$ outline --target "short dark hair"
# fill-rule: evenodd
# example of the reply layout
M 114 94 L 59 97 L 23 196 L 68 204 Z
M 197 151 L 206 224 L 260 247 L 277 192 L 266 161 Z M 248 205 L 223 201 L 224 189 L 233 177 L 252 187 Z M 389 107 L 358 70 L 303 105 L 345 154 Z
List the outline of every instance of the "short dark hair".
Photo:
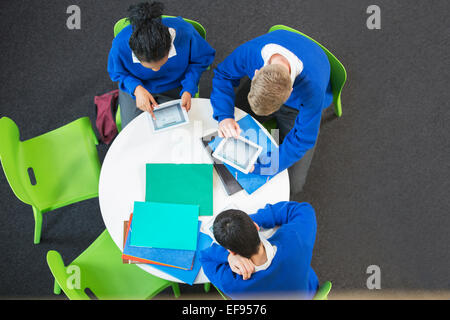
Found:
M 222 212 L 216 217 L 213 226 L 213 231 L 216 241 L 223 247 L 244 257 L 249 258 L 258 252 L 260 243 L 259 233 L 252 220 L 244 211 L 231 209 Z
M 162 24 L 161 16 L 164 8 L 163 4 L 159 2 L 143 2 L 138 4 L 130 6 L 128 10 L 128 19 L 132 25 L 133 31 L 130 37 L 129 42 L 130 47 L 133 52 L 140 61 L 148 62 L 159 61 L 168 55 L 172 42 L 168 27 Z

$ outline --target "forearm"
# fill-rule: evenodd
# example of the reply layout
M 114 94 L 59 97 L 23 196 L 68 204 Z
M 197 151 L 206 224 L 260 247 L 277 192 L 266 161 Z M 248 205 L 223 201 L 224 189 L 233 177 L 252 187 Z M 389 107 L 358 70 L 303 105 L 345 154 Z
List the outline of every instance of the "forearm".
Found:
M 267 229 L 289 223 L 295 223 L 303 221 L 315 221 L 315 217 L 314 210 L 310 204 L 305 202 L 301 203 L 293 201 L 284 201 L 273 204 L 268 204 L 263 208 L 258 210 L 256 214 L 249 215 L 253 221 L 259 226 Z
M 253 173 L 263 175 L 274 175 L 288 168 L 301 159 L 307 151 L 314 147 L 319 133 L 321 117 L 321 109 L 319 104 L 316 108 L 302 108 L 300 114 L 296 118 L 294 126 L 287 135 L 278 149 L 274 150 L 269 154 L 261 159 L 255 166 Z
M 132 96 L 134 99 L 135 97 L 135 93 L 136 89 L 140 86 L 144 88 L 142 81 L 132 76 L 128 76 L 119 81 L 119 86 L 122 91 L 126 92 Z
M 217 73 L 214 78 L 212 83 L 213 87 L 210 98 L 213 109 L 213 118 L 219 122 L 225 119 L 230 118 L 234 118 L 234 107 L 235 95 L 233 86 L 230 80 L 223 79 L 217 76 Z
M 110 76 L 111 80 L 115 82 L 119 82 L 119 87 L 122 91 L 126 92 L 135 98 L 134 93 L 136 86 L 143 85 L 142 81 L 131 74 L 126 69 L 123 65 L 118 56 L 112 53 L 109 54 L 107 70 Z

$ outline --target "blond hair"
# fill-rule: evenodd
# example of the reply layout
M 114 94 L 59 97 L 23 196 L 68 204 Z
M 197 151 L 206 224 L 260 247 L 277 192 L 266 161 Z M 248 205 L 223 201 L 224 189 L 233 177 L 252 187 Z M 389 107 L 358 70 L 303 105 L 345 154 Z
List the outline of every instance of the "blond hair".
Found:
M 276 64 L 270 64 L 260 69 L 255 75 L 251 82 L 251 87 L 248 95 L 248 99 L 251 109 L 258 115 L 265 116 L 273 113 L 278 110 L 281 106 L 290 96 L 292 87 L 292 81 L 289 73 L 283 66 Z

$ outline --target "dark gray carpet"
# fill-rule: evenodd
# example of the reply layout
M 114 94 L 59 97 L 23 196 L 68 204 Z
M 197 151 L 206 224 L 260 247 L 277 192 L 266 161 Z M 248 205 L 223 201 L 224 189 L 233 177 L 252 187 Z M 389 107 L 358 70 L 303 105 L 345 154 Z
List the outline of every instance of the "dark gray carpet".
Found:
M 450 290 L 449 214 L 450 142 L 447 124 L 450 120 L 449 99 L 449 1 L 376 1 L 381 8 L 382 29 L 371 31 L 366 28 L 366 9 L 373 1 L 336 1 L 328 0 L 306 1 L 166 1 L 166 14 L 183 16 L 199 21 L 207 29 L 207 39 L 217 52 L 214 68 L 238 45 L 266 32 L 273 24 L 284 24 L 300 30 L 322 43 L 342 61 L 348 71 L 348 81 L 343 92 L 343 117 L 323 124 L 305 191 L 295 200 L 311 202 L 317 211 L 318 229 L 313 265 L 321 280 L 331 280 L 335 289 L 366 290 L 367 266 L 374 264 L 380 266 L 382 274 L 381 289 L 410 290 Z M 1 1 L 0 8 L 1 50 L 0 55 L 0 116 L 8 116 L 18 124 L 23 140 L 39 135 L 86 115 L 94 122 L 93 96 L 115 89 L 106 71 L 107 56 L 113 36 L 113 26 L 133 1 L 114 0 L 104 1 L 16 1 Z M 45 260 L 46 251 L 57 249 L 68 264 L 105 229 L 96 198 L 45 214 L 41 245 L 33 245 L 34 222 L 31 208 L 18 200 L 12 192 L 2 171 L 0 175 L 1 248 L 0 281 L 0 298 L 51 298 L 53 281 Z M 72 4 L 80 5 L 82 15 L 81 30 L 66 29 L 66 8 Z M 205 72 L 200 84 L 202 98 L 210 96 L 212 70 Z M 182 293 L 202 292 L 201 286 L 182 286 Z M 108 148 L 101 144 L 98 149 L 102 160 Z

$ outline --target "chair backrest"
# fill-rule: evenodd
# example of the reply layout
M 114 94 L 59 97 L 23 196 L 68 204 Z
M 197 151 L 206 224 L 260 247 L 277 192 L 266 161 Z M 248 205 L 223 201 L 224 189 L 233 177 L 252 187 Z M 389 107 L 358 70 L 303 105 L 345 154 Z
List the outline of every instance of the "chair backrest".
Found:
M 32 205 L 32 199 L 29 190 L 32 186 L 28 173 L 28 169 L 23 160 L 22 143 L 20 140 L 19 130 L 14 121 L 6 117 L 2 117 L 0 120 L 0 135 L 1 139 L 0 144 L 0 158 L 5 175 L 10 186 L 17 198 L 18 198 L 25 203 Z
M 124 28 L 130 24 L 128 18 L 122 18 L 115 24 L 114 29 L 114 37 L 116 37 L 119 32 Z M 206 38 L 206 31 L 203 26 L 199 23 L 193 20 L 183 18 L 186 22 L 190 23 L 205 40 Z M 171 16 L 163 15 L 162 18 L 174 18 L 174 16 Z
M 326 48 L 321 44 L 312 38 L 305 34 L 299 31 L 284 25 L 275 25 L 270 28 L 269 31 L 270 32 L 277 30 L 285 30 L 298 33 L 304 36 L 318 44 L 323 50 L 326 54 L 330 63 L 331 77 L 331 82 L 333 94 L 333 101 L 335 105 L 335 112 L 338 117 L 342 116 L 341 95 L 342 90 L 347 78 L 347 74 L 345 68 L 341 62 Z
M 72 199 L 60 199 L 60 190 L 54 187 L 55 181 L 59 178 L 56 173 L 64 170 L 65 166 L 74 159 L 70 159 L 74 154 L 78 156 L 81 152 L 85 152 L 92 161 L 91 166 L 95 161 L 98 168 L 91 168 L 92 175 L 97 170 L 99 175 L 100 165 L 95 145 L 96 139 L 88 116 L 76 120 L 71 123 L 59 128 L 24 141 L 20 141 L 19 129 L 12 119 L 4 117 L 0 119 L 0 158 L 2 162 L 2 166 L 8 181 L 15 195 L 22 201 L 40 210 L 46 210 L 69 204 Z M 68 146 L 66 139 L 85 141 L 86 150 L 77 150 L 73 149 L 71 153 L 61 155 L 59 147 Z M 68 182 L 65 186 L 65 192 L 72 188 L 78 188 L 78 186 L 73 186 Z M 69 203 L 58 203 L 62 200 L 69 201 Z M 89 183 L 83 187 L 88 189 Z M 58 158 L 52 158 L 57 154 Z
M 57 283 L 70 300 L 85 300 L 91 297 L 85 292 L 89 289 L 97 298 L 104 298 L 110 296 L 117 298 L 117 292 L 121 290 L 114 282 L 115 277 L 120 278 L 121 274 L 120 270 L 123 264 L 121 258 L 121 252 L 111 238 L 106 229 L 95 241 L 72 262 L 69 266 L 65 267 L 60 254 L 54 250 L 47 253 L 47 263 Z M 73 277 L 75 272 L 79 272 L 80 278 L 77 279 Z M 73 286 L 75 280 L 79 281 L 76 287 Z M 67 269 L 72 268 L 72 270 Z
M 93 296 L 99 299 L 113 300 L 120 299 L 131 299 L 136 300 L 147 299 L 155 295 L 172 283 L 171 282 L 151 275 L 134 264 L 124 264 L 122 260 L 122 253 L 118 246 L 115 244 L 107 230 L 104 230 L 102 234 L 82 253 L 66 268 L 61 257 L 56 251 L 49 251 L 47 254 L 47 262 L 52 273 L 59 286 L 70 299 L 89 299 Z M 76 288 L 72 288 L 75 272 L 79 272 L 80 278 Z M 89 289 L 90 293 L 86 293 Z
M 323 286 L 320 286 L 313 299 L 314 300 L 327 300 L 328 295 L 331 290 L 332 286 L 332 283 L 328 281 L 326 281 L 326 282 L 321 285 Z

